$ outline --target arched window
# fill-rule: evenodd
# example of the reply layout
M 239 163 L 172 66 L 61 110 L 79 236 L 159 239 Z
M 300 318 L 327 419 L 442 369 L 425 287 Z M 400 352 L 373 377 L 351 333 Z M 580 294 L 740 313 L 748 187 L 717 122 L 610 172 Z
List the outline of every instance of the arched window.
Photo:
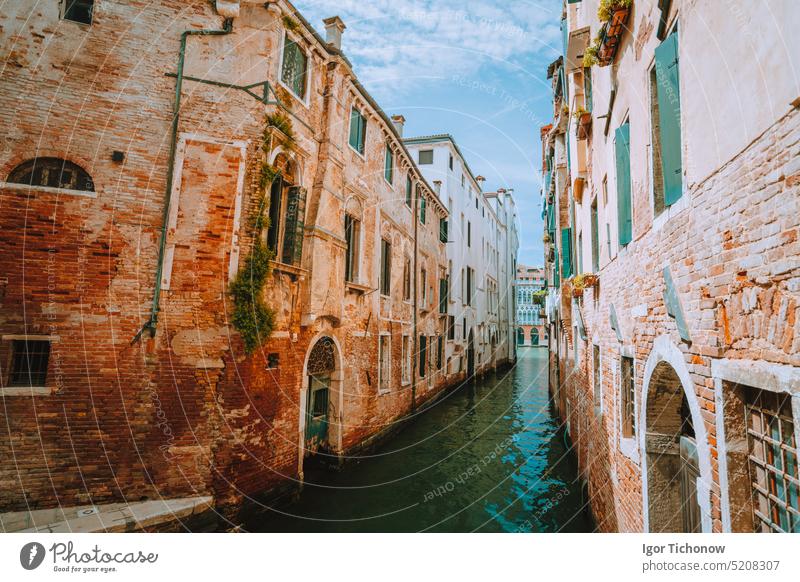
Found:
M 78 165 L 64 159 L 49 157 L 39 157 L 24 162 L 11 171 L 7 179 L 8 183 L 86 191 L 94 191 L 94 184 L 90 175 Z

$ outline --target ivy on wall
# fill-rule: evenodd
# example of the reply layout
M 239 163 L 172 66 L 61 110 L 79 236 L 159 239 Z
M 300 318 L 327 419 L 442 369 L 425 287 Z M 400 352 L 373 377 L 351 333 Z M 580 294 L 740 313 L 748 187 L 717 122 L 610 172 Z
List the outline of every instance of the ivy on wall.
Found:
M 234 304 L 232 319 L 233 326 L 241 334 L 247 354 L 251 353 L 270 337 L 275 325 L 275 310 L 264 301 L 263 292 L 265 284 L 271 272 L 270 262 L 274 259 L 274 253 L 266 245 L 263 235 L 264 229 L 269 228 L 269 217 L 267 212 L 271 185 L 280 173 L 279 168 L 269 162 L 273 150 L 279 146 L 289 151 L 295 145 L 291 121 L 287 115 L 280 111 L 266 116 L 261 148 L 264 154 L 252 213 L 249 217 L 248 224 L 252 234 L 253 244 L 249 254 L 244 258 L 242 266 L 229 286 L 229 292 Z

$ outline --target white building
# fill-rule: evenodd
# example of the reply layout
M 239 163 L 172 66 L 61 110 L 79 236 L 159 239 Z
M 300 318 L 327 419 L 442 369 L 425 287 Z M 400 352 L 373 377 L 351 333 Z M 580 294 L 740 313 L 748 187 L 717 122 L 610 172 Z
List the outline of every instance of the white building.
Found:
M 479 373 L 498 365 L 515 361 L 515 352 L 513 337 L 514 313 L 513 283 L 518 245 L 515 205 L 510 191 L 482 192 L 483 178 L 473 174 L 453 138 L 448 134 L 403 139 L 427 181 L 432 184 L 450 213 L 447 250 L 450 293 L 448 307 L 449 330 L 446 350 L 448 374 Z

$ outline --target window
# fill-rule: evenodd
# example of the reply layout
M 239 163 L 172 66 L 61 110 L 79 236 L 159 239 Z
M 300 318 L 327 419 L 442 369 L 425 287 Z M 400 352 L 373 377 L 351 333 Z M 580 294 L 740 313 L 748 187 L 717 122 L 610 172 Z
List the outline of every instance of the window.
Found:
M 381 260 L 380 283 L 380 293 L 386 296 L 390 295 L 391 267 L 391 246 L 390 242 L 384 239 L 381 239 Z
M 461 183 L 462 189 L 465 185 L 465 174 L 462 173 L 461 178 Z
M 418 159 L 420 165 L 428 165 L 433 164 L 434 159 L 433 150 L 420 150 Z
M 406 188 L 405 197 L 405 201 L 406 205 L 411 209 L 413 201 L 412 193 L 413 183 L 410 175 L 407 175 Z
M 440 218 L 440 225 L 439 234 L 440 242 L 444 243 L 448 243 L 448 220 L 445 218 Z
M 593 386 L 594 402 L 595 408 L 599 410 L 602 406 L 602 392 L 601 379 L 600 356 L 600 347 L 597 345 L 593 345 Z
M 598 216 L 598 211 L 597 200 L 596 198 L 592 201 L 591 208 L 590 226 L 591 230 L 591 259 L 592 271 L 596 274 L 599 270 L 599 249 Z
M 366 119 L 359 110 L 354 107 L 351 110 L 349 137 L 349 146 L 363 156 L 365 152 L 366 122 Z
M 443 362 L 443 338 L 440 334 L 437 338 L 436 366 L 437 370 L 441 370 Z
M 620 363 L 621 370 L 620 377 L 622 428 L 622 433 L 623 437 L 629 438 L 634 436 L 636 428 L 635 409 L 635 389 L 634 360 L 630 357 L 622 356 Z
M 423 195 L 418 199 L 420 199 L 420 208 L 419 219 L 421 224 L 426 224 L 426 199 Z M 419 197 L 419 191 L 418 192 L 417 191 Z
M 771 392 L 748 387 L 745 391 L 745 417 L 749 456 L 750 477 L 752 490 L 754 532 L 791 532 L 800 533 L 800 476 L 798 472 L 798 452 L 791 403 L 791 395 Z
M 473 292 L 474 278 L 474 272 L 472 268 L 468 267 L 466 269 L 466 305 L 471 305 Z
M 379 338 L 379 389 L 381 392 L 390 390 L 391 386 L 391 350 L 390 335 L 381 335 Z
M 348 282 L 357 282 L 358 275 L 359 253 L 360 221 L 349 214 L 345 214 L 345 232 L 346 246 L 345 269 L 345 280 Z
M 469 220 L 467 223 L 467 243 L 468 247 L 471 247 L 471 223 Z
M 582 255 L 583 248 L 583 244 L 582 233 L 579 233 L 577 241 L 577 274 L 583 273 L 583 253 Z
M 411 301 L 411 262 L 409 258 L 406 258 L 404 266 L 403 283 L 403 299 L 407 301 Z
M 678 49 L 678 34 L 676 30 L 666 38 L 655 50 L 655 63 L 650 73 L 651 143 L 651 162 L 653 181 L 654 208 L 656 216 L 667 207 L 678 201 L 682 195 L 681 120 Z
M 46 382 L 50 349 L 50 340 L 12 340 L 12 357 L 10 373 L 8 380 L 8 385 L 18 387 L 22 386 L 29 387 L 44 387 Z
M 420 377 L 425 377 L 426 373 L 427 353 L 427 337 L 421 334 L 419 337 L 420 346 L 419 357 L 419 373 Z
M 48 157 L 39 157 L 24 162 L 11 171 L 7 179 L 9 183 L 83 191 L 94 191 L 94 185 L 92 179 L 87 172 L 77 165 L 66 160 Z
M 453 315 L 448 316 L 447 331 L 447 340 L 455 340 L 455 320 Z
M 393 181 L 393 153 L 389 144 L 387 142 L 385 149 L 384 172 L 384 178 L 390 185 Z
M 562 274 L 563 279 L 569 278 L 573 273 L 573 264 L 572 257 L 573 253 L 572 246 L 572 229 L 568 227 L 561 230 Z
M 451 153 L 449 156 L 449 169 L 452 170 L 453 170 L 454 164 L 454 159 Z
M 467 327 L 466 318 L 464 317 L 462 321 L 462 339 L 465 340 L 467 339 Z
M 64 20 L 68 20 L 84 24 L 92 24 L 93 3 L 94 4 L 93 0 L 62 0 L 62 6 L 63 10 L 62 17 Z
M 299 46 L 286 34 L 284 37 L 283 60 L 281 74 L 281 80 L 299 99 L 304 100 L 306 96 L 307 82 L 307 71 L 308 65 L 307 56 Z
M 449 296 L 449 277 L 445 276 L 439 280 L 439 314 L 447 314 L 448 310 Z
M 618 225 L 619 243 L 622 247 L 632 241 L 632 209 L 630 163 L 630 126 L 627 121 L 617 129 L 615 136 L 615 155 L 617 175 L 617 191 Z
M 423 268 L 420 273 L 421 287 L 421 302 L 420 304 L 423 308 L 427 306 L 427 271 Z
M 411 377 L 411 365 L 412 361 L 411 359 L 412 355 L 411 350 L 411 337 L 407 335 L 402 335 L 402 354 L 401 377 L 402 384 L 409 384 Z
M 593 106 L 592 81 L 592 69 L 587 67 L 583 69 L 584 98 L 585 106 L 585 110 L 588 112 L 592 112 Z
M 289 161 L 280 157 L 276 163 L 282 172 L 273 180 L 270 190 L 269 220 L 269 227 L 266 234 L 268 248 L 274 253 L 275 260 L 288 265 L 299 265 L 301 261 L 304 229 L 306 189 L 292 185 L 294 173 L 293 164 Z

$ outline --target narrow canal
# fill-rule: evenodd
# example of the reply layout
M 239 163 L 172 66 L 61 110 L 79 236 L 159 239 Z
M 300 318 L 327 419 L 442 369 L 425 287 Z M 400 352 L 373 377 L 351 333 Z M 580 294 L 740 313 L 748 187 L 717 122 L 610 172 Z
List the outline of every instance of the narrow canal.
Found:
M 588 532 L 594 527 L 586 508 L 587 501 L 577 474 L 577 465 L 569 441 L 552 412 L 547 391 L 547 351 L 539 348 L 521 348 L 517 366 L 452 392 L 369 457 L 337 473 L 311 474 L 297 503 L 272 509 L 245 525 L 248 531 L 291 532 L 408 532 L 425 531 L 448 532 Z

